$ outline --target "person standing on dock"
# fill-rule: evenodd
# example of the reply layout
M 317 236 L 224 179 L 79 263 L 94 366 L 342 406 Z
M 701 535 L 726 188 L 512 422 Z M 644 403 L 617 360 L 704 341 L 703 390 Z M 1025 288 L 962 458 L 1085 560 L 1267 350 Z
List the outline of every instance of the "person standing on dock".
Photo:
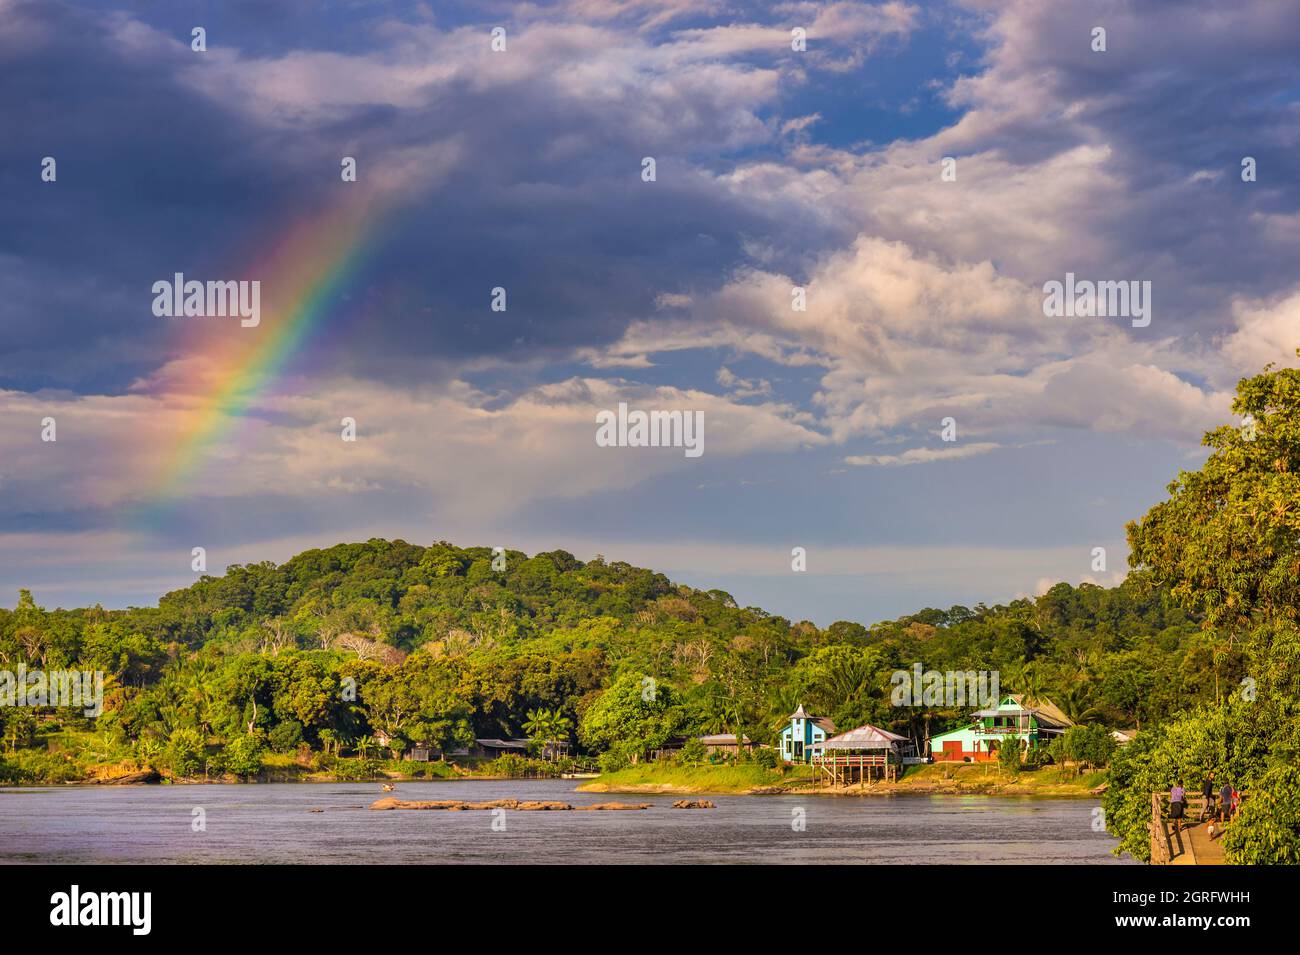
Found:
M 1180 778 L 1171 789 L 1169 800 L 1170 810 L 1170 819 L 1174 822 L 1175 834 L 1180 834 L 1182 829 L 1182 820 L 1184 816 L 1186 803 L 1186 796 L 1182 781 Z
M 1225 780 L 1220 791 L 1220 817 L 1225 826 L 1231 818 L 1233 807 L 1233 789 L 1229 782 Z
M 1202 810 L 1199 821 L 1204 822 L 1207 818 L 1214 819 L 1214 805 L 1215 797 L 1214 774 L 1211 770 L 1205 778 L 1201 788 L 1201 792 L 1204 800 Z

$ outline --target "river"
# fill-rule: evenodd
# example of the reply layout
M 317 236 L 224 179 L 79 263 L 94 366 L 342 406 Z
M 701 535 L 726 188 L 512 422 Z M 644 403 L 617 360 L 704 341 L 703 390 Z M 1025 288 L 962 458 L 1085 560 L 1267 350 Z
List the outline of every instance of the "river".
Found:
M 577 805 L 614 800 L 651 803 L 651 810 L 636 812 L 522 812 L 368 811 L 368 805 L 383 794 L 375 783 L 205 785 L 0 789 L 0 863 L 295 863 L 322 864 L 409 863 L 1004 863 L 1119 864 L 1110 852 L 1116 840 L 1092 827 L 1097 801 L 970 796 L 823 797 L 819 796 L 706 796 L 718 806 L 712 810 L 671 810 L 672 796 L 579 794 L 571 780 L 399 782 L 395 796 L 406 799 L 554 799 Z

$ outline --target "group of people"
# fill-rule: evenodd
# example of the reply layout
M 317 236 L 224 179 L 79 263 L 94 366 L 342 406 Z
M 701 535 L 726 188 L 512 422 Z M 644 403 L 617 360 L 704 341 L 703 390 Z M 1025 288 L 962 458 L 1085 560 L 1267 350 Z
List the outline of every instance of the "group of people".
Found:
M 1201 791 L 1204 801 L 1199 821 L 1204 822 L 1207 818 L 1211 820 L 1210 833 L 1211 840 L 1215 837 L 1215 822 L 1220 823 L 1219 830 L 1235 815 L 1240 806 L 1241 794 L 1225 779 L 1220 786 L 1216 786 L 1214 772 L 1209 772 L 1203 782 Z M 1187 799 L 1182 780 L 1180 778 L 1171 789 L 1169 799 L 1170 810 L 1169 815 L 1175 826 L 1175 833 L 1181 833 L 1183 820 L 1186 814 Z

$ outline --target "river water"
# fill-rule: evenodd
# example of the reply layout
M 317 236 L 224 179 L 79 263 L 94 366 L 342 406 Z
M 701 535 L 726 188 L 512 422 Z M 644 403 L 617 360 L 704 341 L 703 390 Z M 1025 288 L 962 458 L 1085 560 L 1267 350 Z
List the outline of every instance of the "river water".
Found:
M 368 804 L 383 795 L 376 783 L 280 784 L 0 789 L 0 863 L 548 863 L 1011 863 L 1116 864 L 1113 838 L 1092 828 L 1096 801 L 942 796 L 847 797 L 797 796 L 705 796 L 718 806 L 712 810 L 671 810 L 675 797 L 577 793 L 571 780 L 493 781 L 400 782 L 394 795 L 400 798 L 485 800 L 505 798 L 557 800 L 579 805 L 611 800 L 651 803 L 651 810 L 610 812 L 367 811 Z

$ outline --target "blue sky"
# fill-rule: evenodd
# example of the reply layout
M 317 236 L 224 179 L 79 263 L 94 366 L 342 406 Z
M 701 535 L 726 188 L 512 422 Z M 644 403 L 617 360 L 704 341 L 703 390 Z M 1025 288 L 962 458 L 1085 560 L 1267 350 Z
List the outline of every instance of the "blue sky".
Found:
M 1127 569 L 1122 526 L 1159 499 L 1178 470 L 1201 461 L 1200 433 L 1225 422 L 1237 378 L 1294 358 L 1300 335 L 1297 55 L 1300 9 L 1290 4 L 988 2 L 735 4 L 648 0 L 510 4 L 252 2 L 170 4 L 0 1 L 0 330 L 0 603 L 29 586 L 45 606 L 146 604 L 192 580 L 190 548 L 206 547 L 211 571 L 345 540 L 390 536 L 623 558 L 795 619 L 875 621 L 921 608 L 1029 596 L 1057 580 L 1117 583 Z M 178 271 L 209 279 L 353 188 L 381 191 L 390 207 L 358 266 L 228 445 L 215 446 L 161 521 L 140 522 L 185 415 L 215 383 L 220 336 L 250 334 L 235 322 L 187 335 L 151 313 L 150 283 Z M 594 414 L 618 405 L 703 411 L 706 450 L 596 447 Z M 1065 276 L 1152 282 L 1153 319 L 1045 317 L 1041 286 Z M 360 182 L 339 181 L 339 156 L 357 156 Z M 358 442 L 339 441 L 340 416 L 358 419 Z M 57 445 L 39 441 L 44 416 L 59 420 Z M 508 311 L 489 311 L 489 289 L 508 289 Z M 58 158 L 57 182 L 40 181 L 43 156 Z M 807 573 L 790 571 L 794 546 L 808 549 Z M 807 289 L 807 312 L 791 309 L 792 286 Z M 642 157 L 656 158 L 657 181 L 641 181 Z M 193 26 L 207 30 L 207 51 L 189 48 Z M 506 28 L 507 50 L 490 50 L 492 28 Z M 807 30 L 806 52 L 789 48 L 793 28 Z M 956 159 L 956 182 L 940 180 L 943 158 Z M 1107 570 L 1093 571 L 1093 547 L 1107 548 Z M 1255 159 L 1257 179 L 1242 181 L 1242 158 Z M 286 318 L 270 308 L 257 335 Z M 940 439 L 949 416 L 958 440 Z

